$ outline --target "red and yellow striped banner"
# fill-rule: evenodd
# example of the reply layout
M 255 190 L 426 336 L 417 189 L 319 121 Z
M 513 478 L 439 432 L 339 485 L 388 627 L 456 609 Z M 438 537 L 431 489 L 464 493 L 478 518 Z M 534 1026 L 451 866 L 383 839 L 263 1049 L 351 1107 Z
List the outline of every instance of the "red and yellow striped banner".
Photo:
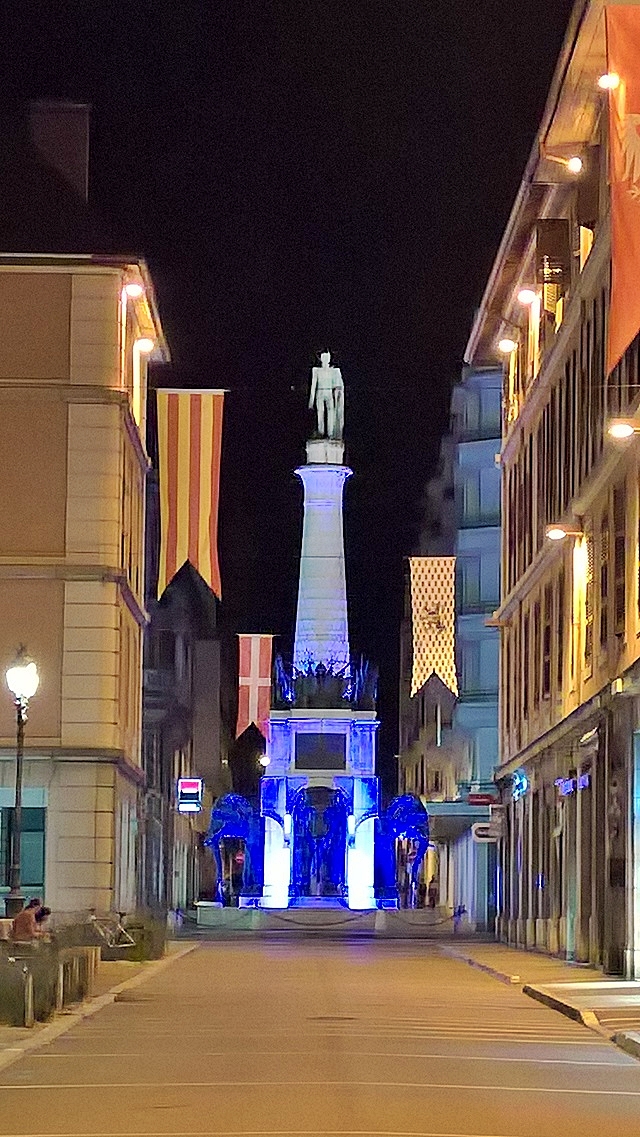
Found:
M 220 599 L 221 587 L 217 542 L 220 467 L 224 392 L 217 390 L 160 390 L 157 395 L 158 438 L 161 533 L 158 590 L 159 598 L 177 571 L 188 560 Z

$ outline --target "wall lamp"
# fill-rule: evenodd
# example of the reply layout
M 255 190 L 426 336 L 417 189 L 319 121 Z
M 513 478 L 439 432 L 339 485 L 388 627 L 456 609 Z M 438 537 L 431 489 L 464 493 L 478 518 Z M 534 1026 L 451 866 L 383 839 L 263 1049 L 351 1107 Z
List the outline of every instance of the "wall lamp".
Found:
M 498 349 L 503 355 L 508 355 L 517 349 L 517 341 L 509 337 L 504 337 L 498 341 Z
M 600 89 L 604 91 L 613 90 L 617 89 L 620 83 L 620 78 L 618 74 L 614 72 L 607 72 L 600 75 L 597 81 L 597 84 Z
M 517 299 L 520 304 L 524 306 L 529 306 L 533 304 L 537 297 L 537 293 L 535 289 L 525 286 L 520 289 L 517 294 Z
M 570 528 L 560 524 L 555 524 L 546 526 L 545 534 L 547 539 L 556 542 L 564 540 L 568 536 L 576 538 L 580 538 L 584 535 L 583 530 Z
M 545 160 L 561 165 L 572 175 L 578 175 L 584 170 L 584 163 L 582 158 L 576 154 L 571 155 L 567 157 L 556 155 L 543 151 L 542 156 Z
M 637 425 L 633 420 L 627 419 L 613 419 L 608 422 L 607 429 L 607 434 L 616 441 L 627 440 L 635 434 L 640 432 L 640 425 Z

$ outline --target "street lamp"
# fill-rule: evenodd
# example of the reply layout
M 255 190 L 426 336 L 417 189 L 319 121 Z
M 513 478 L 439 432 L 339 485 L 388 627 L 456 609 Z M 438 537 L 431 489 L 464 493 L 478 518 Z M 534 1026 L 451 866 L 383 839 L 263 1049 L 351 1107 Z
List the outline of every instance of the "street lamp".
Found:
M 6 683 L 13 697 L 16 710 L 17 738 L 16 753 L 16 777 L 14 822 L 13 826 L 10 877 L 10 891 L 5 900 L 6 917 L 12 918 L 22 909 L 24 899 L 21 894 L 21 842 L 22 820 L 22 796 L 24 745 L 24 725 L 26 721 L 29 701 L 36 693 L 39 683 L 39 677 L 36 665 L 26 654 L 25 648 L 21 646 L 18 650 L 15 662 L 6 670 Z

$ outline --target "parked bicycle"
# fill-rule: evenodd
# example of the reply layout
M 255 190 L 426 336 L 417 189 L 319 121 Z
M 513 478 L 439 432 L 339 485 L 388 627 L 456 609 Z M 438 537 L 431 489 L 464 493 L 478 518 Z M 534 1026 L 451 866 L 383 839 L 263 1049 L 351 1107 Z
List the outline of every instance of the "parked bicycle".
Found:
M 98 916 L 94 909 L 89 909 L 89 922 L 99 938 L 110 948 L 120 948 L 125 949 L 135 945 L 135 941 L 131 935 L 122 923 L 125 913 L 109 914 L 105 916 Z

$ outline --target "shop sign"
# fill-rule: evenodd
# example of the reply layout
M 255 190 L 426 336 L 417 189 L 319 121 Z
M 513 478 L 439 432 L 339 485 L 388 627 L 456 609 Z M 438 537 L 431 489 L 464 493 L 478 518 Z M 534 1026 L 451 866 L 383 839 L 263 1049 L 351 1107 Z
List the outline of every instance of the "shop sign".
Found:
M 467 798 L 468 805 L 493 805 L 497 800 L 496 795 L 489 793 L 470 793 Z
M 179 813 L 196 813 L 201 811 L 202 807 L 202 788 L 203 784 L 201 779 L 191 778 L 179 778 L 177 785 L 177 808 Z
M 558 788 L 560 795 L 563 797 L 569 796 L 577 791 L 585 790 L 590 784 L 590 772 L 584 772 L 576 777 L 559 778 L 555 780 L 555 784 Z

